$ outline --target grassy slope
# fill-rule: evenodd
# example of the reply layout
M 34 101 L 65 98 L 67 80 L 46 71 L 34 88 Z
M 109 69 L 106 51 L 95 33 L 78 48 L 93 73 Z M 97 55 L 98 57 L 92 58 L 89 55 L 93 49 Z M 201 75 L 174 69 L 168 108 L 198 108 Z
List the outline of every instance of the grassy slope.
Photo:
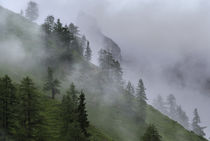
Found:
M 93 141 L 112 141 L 113 139 L 116 141 L 137 141 L 140 139 L 135 135 L 144 131 L 144 129 L 140 129 L 134 120 L 133 120 L 128 116 L 126 116 L 116 107 L 101 106 L 99 107 L 90 101 L 89 100 L 88 105 L 89 118 L 93 126 L 90 127 L 89 131 L 91 132 Z M 150 106 L 149 105 L 148 110 L 147 124 L 151 123 L 155 124 L 160 132 L 161 136 L 163 137 L 163 141 L 205 141 L 205 139 L 199 137 L 193 133 L 186 130 L 181 126 L 177 123 L 162 114 Z M 32 29 L 37 28 L 37 24 L 32 24 L 20 15 L 11 12 L 7 10 L 0 7 L 0 13 L 9 16 L 6 21 L 8 21 L 5 25 L 10 28 L 3 30 L 9 33 L 8 39 L 13 34 L 19 38 L 22 42 L 22 44 L 26 47 L 30 46 L 29 50 L 34 47 L 38 40 L 36 32 L 31 32 Z M 47 111 L 45 117 L 49 117 L 47 119 L 50 129 L 51 135 L 53 134 L 52 141 L 58 138 L 58 132 L 59 124 L 56 118 L 59 115 L 56 115 L 57 107 L 56 109 L 57 102 L 53 102 L 47 99 L 44 103 Z M 19 71 L 16 70 L 16 73 L 14 74 L 10 72 L 10 68 L 6 68 L 1 66 L 0 74 L 8 73 L 19 80 L 21 76 L 20 74 L 21 70 Z M 30 76 L 40 76 L 33 73 L 32 72 Z M 0 38 L 0 42 L 8 37 Z M 96 66 L 93 66 L 95 71 Z
M 151 106 L 148 106 L 148 113 L 147 111 L 148 116 L 147 121 L 148 123 L 156 125 L 160 133 L 163 138 L 163 141 L 205 141 L 205 139 L 201 137 L 198 136 L 192 132 L 189 131 L 184 128 L 179 124 L 177 122 L 170 119 L 166 116 L 165 116 Z

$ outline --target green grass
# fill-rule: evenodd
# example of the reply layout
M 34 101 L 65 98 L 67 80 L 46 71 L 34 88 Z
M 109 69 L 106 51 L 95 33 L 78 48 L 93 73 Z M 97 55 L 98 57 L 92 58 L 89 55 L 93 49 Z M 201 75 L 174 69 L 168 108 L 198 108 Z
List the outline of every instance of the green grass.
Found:
M 160 134 L 162 137 L 163 141 L 203 141 L 207 140 L 202 137 L 198 136 L 192 132 L 191 132 L 187 130 L 175 121 L 174 121 L 170 119 L 166 116 L 162 114 L 151 106 L 148 106 L 147 117 L 147 123 L 150 124 L 154 124 L 157 128 L 159 130 Z

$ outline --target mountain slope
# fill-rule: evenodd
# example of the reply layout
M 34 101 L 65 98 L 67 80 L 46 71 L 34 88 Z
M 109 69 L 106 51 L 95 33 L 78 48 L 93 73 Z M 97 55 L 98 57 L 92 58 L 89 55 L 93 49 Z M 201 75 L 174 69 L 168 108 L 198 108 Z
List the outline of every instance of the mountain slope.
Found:
M 73 64 L 80 69 L 84 66 L 86 66 L 85 74 L 80 71 L 75 71 L 76 73 L 69 75 L 68 83 L 63 83 L 62 92 L 69 85 L 71 81 L 76 82 L 77 85 L 90 93 L 87 96 L 87 102 L 89 117 L 92 126 L 91 126 L 89 130 L 92 135 L 92 141 L 109 141 L 113 140 L 118 141 L 139 141 L 141 136 L 144 132 L 146 127 L 140 125 L 137 121 L 133 120 L 132 113 L 126 111 L 123 106 L 124 99 L 113 90 L 113 85 L 107 93 L 114 93 L 111 95 L 102 95 L 100 91 L 92 91 L 100 87 L 104 90 L 108 90 L 104 86 L 92 81 L 97 78 L 98 70 L 101 70 L 96 66 L 88 63 L 81 58 L 76 61 L 81 63 L 78 66 Z M 32 76 L 41 88 L 44 69 L 42 62 L 42 46 L 43 46 L 39 30 L 39 26 L 30 22 L 21 16 L 13 13 L 1 7 L 0 8 L 0 16 L 4 18 L 0 23 L 0 49 L 1 53 L 0 60 L 5 60 L 0 62 L 1 67 L 0 70 L 0 74 L 10 74 L 14 79 L 19 80 L 26 74 Z M 181 125 L 165 116 L 150 106 L 148 106 L 147 113 L 147 124 L 155 124 L 157 127 L 164 141 L 206 141 L 205 139 L 196 135 L 195 134 L 184 129 Z M 49 113 L 47 114 L 52 114 L 56 113 L 56 109 L 50 109 L 52 102 L 46 103 Z M 48 119 L 53 128 L 55 121 Z M 12 48 L 5 56 L 5 49 L 11 48 Z M 20 48 L 23 52 L 18 52 Z M 17 50 L 13 50 L 16 46 Z M 10 58 L 14 55 L 14 59 Z M 79 58 L 78 56 L 73 58 Z M 16 56 L 17 52 L 19 55 Z M 1 51 L 2 46 L 4 46 Z M 52 130 L 51 130 L 53 132 L 57 132 Z

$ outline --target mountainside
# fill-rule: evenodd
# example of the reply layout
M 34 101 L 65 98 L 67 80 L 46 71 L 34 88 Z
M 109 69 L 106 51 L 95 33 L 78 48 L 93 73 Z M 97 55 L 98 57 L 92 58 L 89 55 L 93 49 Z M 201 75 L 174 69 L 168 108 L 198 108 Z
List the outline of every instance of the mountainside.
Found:
M 92 136 L 90 137 L 92 141 L 139 141 L 146 129 L 147 125 L 152 124 L 156 126 L 163 141 L 207 141 L 202 137 L 198 136 L 192 132 L 188 131 L 178 123 L 170 119 L 166 116 L 162 114 L 151 106 L 147 105 L 146 125 L 140 123 L 134 119 L 136 113 L 132 110 L 136 107 L 131 105 L 131 111 L 128 111 L 125 98 L 123 95 L 123 90 L 120 90 L 115 87 L 114 83 L 107 84 L 107 75 L 102 73 L 100 68 L 85 60 L 77 51 L 73 50 L 71 56 L 65 54 L 65 58 L 61 58 L 60 55 L 66 53 L 65 48 L 57 49 L 56 46 L 62 46 L 62 44 L 56 45 L 56 40 L 50 42 L 52 49 L 46 50 L 44 48 L 44 41 L 40 26 L 34 23 L 32 23 L 23 17 L 0 7 L 0 17 L 2 18 L 0 21 L 0 77 L 6 74 L 10 75 L 17 84 L 25 75 L 32 77 L 37 84 L 41 91 L 47 68 L 49 64 L 56 68 L 56 76 L 61 78 L 61 94 L 65 93 L 71 82 L 75 82 L 77 89 L 83 89 L 86 94 L 87 100 L 87 106 L 88 118 L 90 121 L 91 125 L 88 130 Z M 49 134 L 59 134 L 55 126 L 60 126 L 58 121 L 55 120 L 59 117 L 57 106 L 61 99 L 62 95 L 59 95 L 55 101 L 50 100 L 43 96 L 44 109 L 48 112 L 43 114 L 48 122 Z M 107 48 L 109 48 L 111 43 L 115 49 L 113 52 L 117 52 L 116 56 L 120 59 L 119 51 L 120 53 L 120 48 L 110 38 L 104 37 L 104 39 L 107 44 Z

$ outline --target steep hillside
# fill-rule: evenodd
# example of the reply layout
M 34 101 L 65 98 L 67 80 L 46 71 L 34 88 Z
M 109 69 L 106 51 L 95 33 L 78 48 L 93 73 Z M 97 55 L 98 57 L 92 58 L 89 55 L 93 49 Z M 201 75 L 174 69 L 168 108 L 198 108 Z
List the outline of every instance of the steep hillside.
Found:
M 156 125 L 158 130 L 163 138 L 163 141 L 207 141 L 203 138 L 198 136 L 193 133 L 186 130 L 176 122 L 163 115 L 152 107 L 148 105 L 147 111 L 147 125 L 146 125 L 142 125 L 133 118 L 134 111 L 126 111 L 125 100 L 120 92 L 111 84 L 105 86 L 102 80 L 106 79 L 106 76 L 101 76 L 100 68 L 86 61 L 75 52 L 72 57 L 74 62 L 71 65 L 75 68 L 71 70 L 69 68 L 70 73 L 65 75 L 64 73 L 59 71 L 57 76 L 62 76 L 62 88 L 61 93 L 65 92 L 71 82 L 75 82 L 77 86 L 87 92 L 87 105 L 89 117 L 91 125 L 88 131 L 92 134 L 91 139 L 93 141 L 139 141 L 146 128 L 146 126 L 152 124 Z M 3 18 L 0 22 L 0 61 L 0 66 L 0 76 L 7 74 L 11 75 L 14 80 L 19 81 L 23 76 L 28 75 L 35 79 L 41 89 L 44 79 L 46 66 L 44 62 L 42 62 L 44 52 L 43 49 L 42 34 L 39 33 L 40 27 L 36 24 L 30 22 L 23 17 L 17 14 L 15 14 L 1 7 L 0 8 L 0 17 Z M 44 100 L 45 108 L 46 112 L 44 116 L 47 117 L 48 124 L 50 134 L 53 134 L 53 138 L 57 138 L 56 134 L 58 134 L 57 127 L 59 124 L 56 120 L 58 110 L 57 108 L 57 104 L 60 100 L 61 96 L 58 96 L 57 101 Z M 56 50 L 57 55 L 60 50 Z M 70 65 L 68 61 L 66 65 Z M 113 40 L 107 39 L 111 42 Z M 14 59 L 11 58 L 15 55 Z M 65 69 L 64 65 L 61 66 Z M 11 47 L 11 50 L 7 49 Z

